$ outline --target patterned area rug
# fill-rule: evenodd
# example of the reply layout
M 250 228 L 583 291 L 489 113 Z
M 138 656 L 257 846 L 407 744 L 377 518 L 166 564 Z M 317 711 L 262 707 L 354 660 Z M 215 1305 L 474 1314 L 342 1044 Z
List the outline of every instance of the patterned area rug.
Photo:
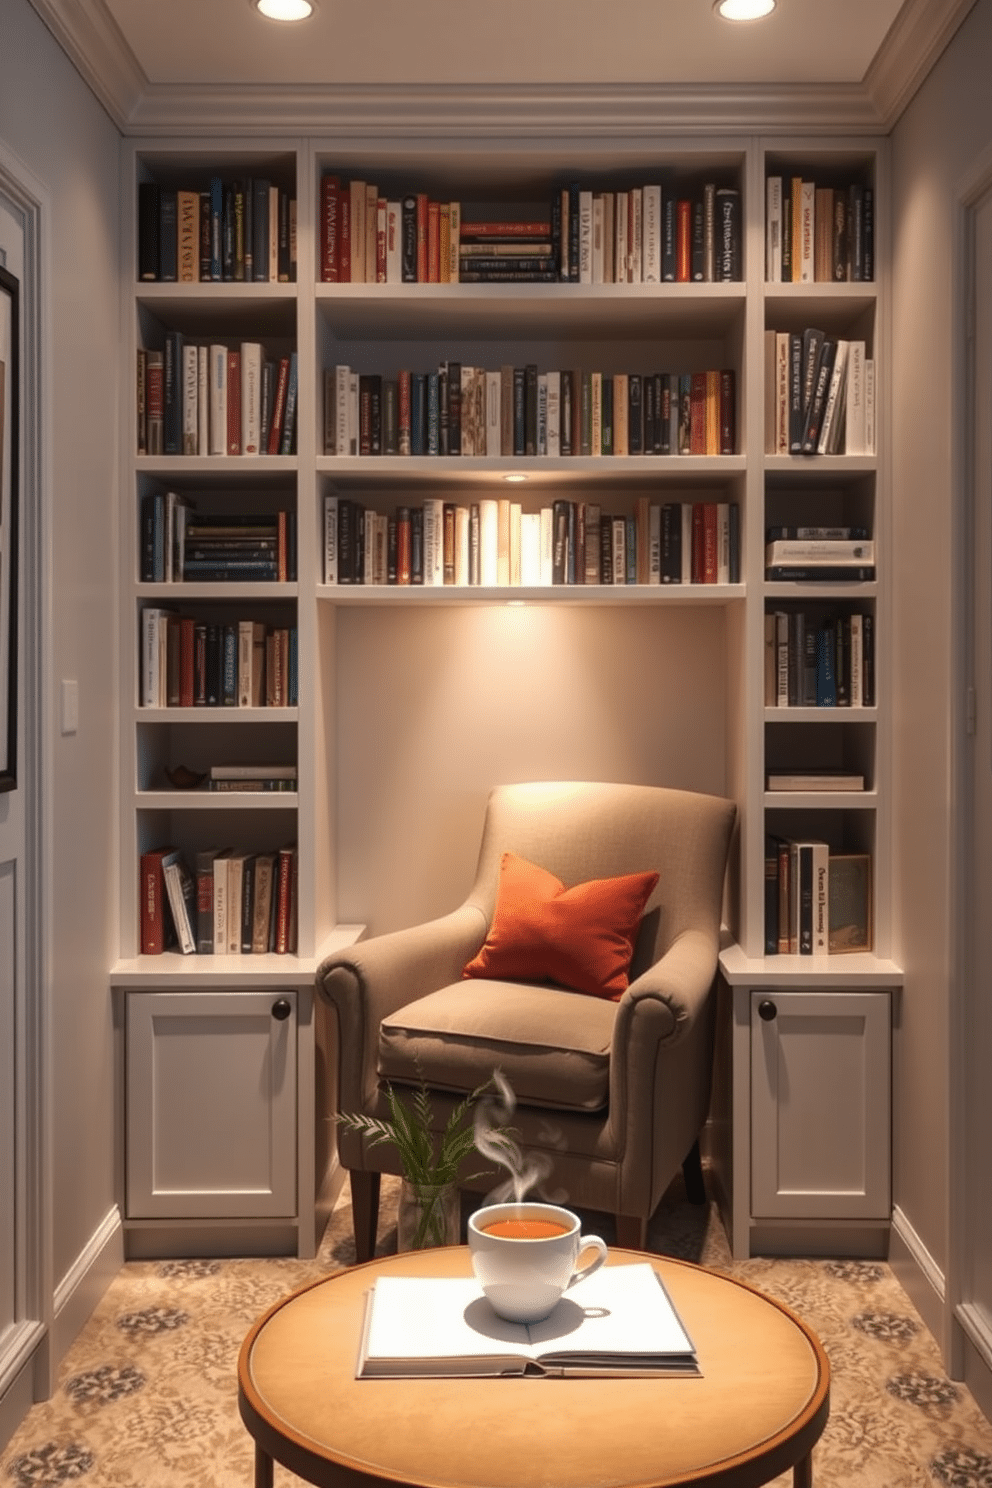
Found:
M 242 1340 L 257 1316 L 288 1291 L 354 1261 L 349 1208 L 345 1189 L 315 1260 L 193 1260 L 129 1263 L 120 1271 L 64 1362 L 53 1398 L 33 1408 L 0 1458 L 0 1485 L 59 1485 L 80 1481 L 85 1488 L 242 1488 L 252 1483 L 253 1446 L 236 1410 L 236 1360 Z M 813 1453 L 816 1488 L 992 1488 L 992 1430 L 966 1390 L 945 1377 L 936 1345 L 886 1264 L 854 1261 L 756 1260 L 734 1265 L 715 1207 L 687 1205 L 679 1179 L 651 1223 L 650 1248 L 658 1253 L 701 1262 L 746 1280 L 786 1303 L 815 1329 L 827 1350 L 832 1366 L 831 1412 L 827 1430 Z M 395 1212 L 398 1184 L 384 1180 L 379 1251 L 395 1250 Z M 610 1220 L 587 1215 L 585 1227 L 612 1239 Z M 277 1465 L 274 1479 L 279 1488 L 301 1481 Z M 776 1488 L 791 1485 L 791 1473 L 775 1480 Z

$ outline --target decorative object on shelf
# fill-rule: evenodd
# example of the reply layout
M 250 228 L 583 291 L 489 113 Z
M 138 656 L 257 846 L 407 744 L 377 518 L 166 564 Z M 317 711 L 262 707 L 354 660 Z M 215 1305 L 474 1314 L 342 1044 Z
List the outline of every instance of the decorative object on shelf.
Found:
M 18 514 L 19 469 L 18 462 L 19 391 L 19 282 L 6 270 L 0 267 L 0 596 L 2 600 L 0 607 L 0 791 L 13 791 L 17 786 L 16 767 L 17 714 Z
M 172 768 L 165 767 L 165 775 L 174 789 L 185 791 L 198 789 L 207 778 L 207 772 L 193 770 L 181 764 Z
M 411 1103 L 406 1105 L 389 1083 L 385 1087 L 390 1113 L 389 1119 L 341 1112 L 335 1118 L 342 1126 L 369 1136 L 371 1146 L 392 1141 L 399 1155 L 403 1176 L 398 1219 L 398 1249 L 409 1250 L 458 1243 L 460 1223 L 458 1181 L 463 1161 L 477 1149 L 475 1123 L 469 1120 L 478 1101 L 493 1083 L 493 1078 L 478 1086 L 455 1107 L 437 1141 L 434 1134 L 432 1101 L 426 1084 L 422 1079 L 413 1093 Z M 490 1127 L 486 1133 L 487 1143 L 512 1142 L 508 1128 Z M 482 1175 L 477 1173 L 463 1176 L 466 1183 Z
M 872 859 L 869 853 L 831 854 L 829 861 L 829 950 L 833 954 L 861 951 L 870 952 L 873 948 L 872 899 Z

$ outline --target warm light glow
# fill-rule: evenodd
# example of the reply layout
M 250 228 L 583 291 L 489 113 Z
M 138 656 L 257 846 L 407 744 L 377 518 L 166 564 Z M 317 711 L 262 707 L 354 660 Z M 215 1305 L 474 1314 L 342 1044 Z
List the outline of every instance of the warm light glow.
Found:
M 310 0 L 255 0 L 256 7 L 264 17 L 279 21 L 298 21 L 308 18 L 313 12 L 314 7 Z
M 722 17 L 729 20 L 742 21 L 757 19 L 767 15 L 775 8 L 776 0 L 717 0 L 715 8 Z
M 527 480 L 527 475 L 520 473 L 505 474 L 503 478 L 507 483 L 519 483 Z

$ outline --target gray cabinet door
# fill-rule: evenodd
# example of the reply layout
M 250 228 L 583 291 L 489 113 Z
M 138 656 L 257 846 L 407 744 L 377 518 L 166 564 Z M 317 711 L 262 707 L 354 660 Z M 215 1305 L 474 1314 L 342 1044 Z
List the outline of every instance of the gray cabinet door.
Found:
M 127 1210 L 129 1218 L 245 1218 L 290 1217 L 296 1215 L 296 992 L 280 990 L 219 993 L 131 992 L 127 999 Z
M 756 1218 L 812 1218 L 871 1219 L 888 1218 L 890 1205 L 890 1002 L 888 992 L 791 992 L 754 990 L 751 994 L 751 1213 Z

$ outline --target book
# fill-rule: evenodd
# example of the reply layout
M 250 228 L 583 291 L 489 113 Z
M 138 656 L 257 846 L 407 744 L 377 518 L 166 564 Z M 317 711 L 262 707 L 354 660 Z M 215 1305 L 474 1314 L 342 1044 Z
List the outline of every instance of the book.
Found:
M 162 859 L 162 868 L 168 905 L 180 951 L 185 955 L 196 953 L 197 946 L 196 882 L 185 861 L 177 850 Z
M 198 850 L 194 860 L 194 870 L 196 889 L 196 949 L 198 954 L 214 954 L 214 863 L 217 858 L 224 856 L 224 850 L 214 847 Z
M 475 1278 L 378 1277 L 367 1295 L 357 1377 L 471 1377 L 537 1373 L 543 1375 L 621 1377 L 696 1376 L 700 1371 L 694 1347 L 657 1273 L 649 1263 L 605 1267 L 570 1289 L 547 1319 L 531 1324 L 510 1323 L 496 1315 Z
M 171 917 L 166 912 L 166 898 L 164 864 L 175 852 L 174 847 L 169 846 L 142 853 L 139 865 L 140 880 L 139 889 L 139 942 L 141 955 L 161 955 L 175 940 Z
M 804 771 L 771 770 L 766 774 L 766 788 L 770 791 L 810 792 L 817 791 L 863 791 L 865 787 L 864 774 L 837 769 Z

